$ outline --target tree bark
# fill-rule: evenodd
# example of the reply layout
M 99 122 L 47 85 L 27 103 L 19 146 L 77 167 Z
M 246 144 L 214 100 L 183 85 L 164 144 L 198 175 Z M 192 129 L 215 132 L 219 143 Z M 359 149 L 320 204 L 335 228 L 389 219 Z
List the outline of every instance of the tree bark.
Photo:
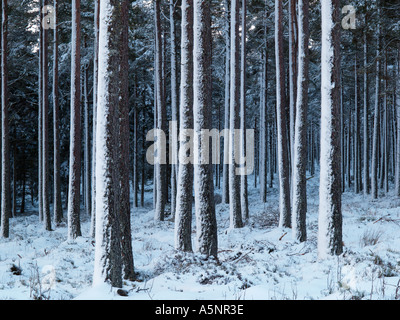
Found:
M 340 150 L 340 39 L 340 5 L 339 0 L 328 0 L 321 2 L 322 45 L 321 54 L 321 71 L 322 75 L 321 82 L 321 121 L 320 182 L 318 236 L 318 254 L 319 258 L 325 258 L 329 255 L 339 255 L 343 252 L 342 231 L 341 191 Z
M 290 189 L 289 163 L 288 134 L 287 126 L 286 105 L 285 75 L 283 43 L 283 3 L 279 0 L 275 0 L 275 46 L 276 68 L 276 85 L 277 105 L 278 151 L 279 181 L 279 204 L 280 212 L 279 227 L 291 227 Z

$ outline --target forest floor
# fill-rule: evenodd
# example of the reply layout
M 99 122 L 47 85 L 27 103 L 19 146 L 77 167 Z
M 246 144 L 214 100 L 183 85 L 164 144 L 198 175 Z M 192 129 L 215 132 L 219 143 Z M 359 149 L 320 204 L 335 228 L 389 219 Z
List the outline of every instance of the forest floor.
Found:
M 293 240 L 291 230 L 278 228 L 278 193 L 276 188 L 270 189 L 267 204 L 261 203 L 258 190 L 253 188 L 254 181 L 249 177 L 249 205 L 250 219 L 243 229 L 229 229 L 229 206 L 217 203 L 218 238 L 219 246 L 218 260 L 205 260 L 198 254 L 181 254 L 174 250 L 174 223 L 168 218 L 162 223 L 154 223 L 150 188 L 146 194 L 146 207 L 132 209 L 133 248 L 137 281 L 124 281 L 124 288 L 128 293 L 127 297 L 117 295 L 116 290 L 105 286 L 95 288 L 91 287 L 94 258 L 94 244 L 89 235 L 90 217 L 82 216 L 82 236 L 73 242 L 67 241 L 67 230 L 65 224 L 51 232 L 45 231 L 34 208 L 27 214 L 10 219 L 10 239 L 0 239 L 0 299 L 119 299 L 190 300 L 194 299 L 219 300 L 253 299 L 257 300 L 282 299 L 381 299 L 388 300 L 400 298 L 400 200 L 390 193 L 376 200 L 349 192 L 343 193 L 343 230 L 344 254 L 321 261 L 317 258 L 318 176 L 308 180 L 308 206 L 307 225 L 308 241 L 300 244 Z M 195 223 L 193 219 L 193 243 L 195 247 Z

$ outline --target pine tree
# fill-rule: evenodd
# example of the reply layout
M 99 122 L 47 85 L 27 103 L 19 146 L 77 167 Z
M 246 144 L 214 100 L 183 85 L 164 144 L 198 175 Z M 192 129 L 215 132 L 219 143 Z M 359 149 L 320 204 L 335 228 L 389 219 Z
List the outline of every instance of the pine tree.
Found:
M 9 142 L 9 108 L 8 85 L 8 68 L 7 63 L 8 51 L 8 7 L 7 0 L 2 0 L 2 14 L 1 37 L 1 101 L 1 148 L 2 161 L 1 172 L 1 235 L 4 239 L 9 237 L 9 219 L 11 215 L 10 190 L 11 192 L 10 177 L 10 165 Z
M 72 45 L 71 54 L 71 102 L 70 135 L 69 181 L 68 192 L 68 239 L 74 239 L 82 235 L 81 233 L 80 220 L 80 187 L 81 165 L 81 126 L 80 85 L 80 50 L 80 0 L 72 0 L 72 34 L 71 41 Z
M 194 64 L 193 71 L 195 76 L 193 85 L 194 95 L 194 102 L 193 106 L 194 114 L 194 130 L 198 137 L 194 143 L 194 183 L 195 203 L 197 248 L 200 253 L 208 257 L 211 256 L 217 257 L 217 252 L 218 246 L 213 183 L 212 166 L 208 161 L 208 150 L 205 150 L 203 140 L 209 136 L 201 134 L 201 130 L 211 129 L 211 19 L 211 0 L 194 0 L 194 43 L 193 58 Z
M 278 151 L 279 173 L 279 198 L 280 218 L 279 225 L 282 227 L 291 227 L 291 221 L 290 194 L 289 167 L 288 136 L 286 110 L 286 103 L 285 74 L 283 44 L 283 3 L 279 0 L 275 0 L 275 46 L 276 68 L 276 85 L 277 107 Z
M 339 0 L 323 0 L 321 4 L 322 41 L 321 56 L 321 144 L 320 167 L 320 181 L 318 235 L 318 254 L 320 258 L 325 258 L 329 255 L 339 255 L 343 252 L 342 233 L 341 190 L 340 151 L 340 46 Z
M 182 12 L 181 37 L 181 71 L 180 94 L 180 132 L 183 134 L 193 128 L 193 34 L 193 0 L 183 0 L 181 8 Z M 192 202 L 193 180 L 193 164 L 183 161 L 187 154 L 187 148 L 194 147 L 191 145 L 194 141 L 180 141 L 179 160 L 175 222 L 175 249 L 183 251 L 192 251 L 191 232 L 192 234 Z
M 239 228 L 243 227 L 240 198 L 240 177 L 236 172 L 236 163 L 240 156 L 239 152 L 238 143 L 240 143 L 240 136 L 237 129 L 240 129 L 240 40 L 239 33 L 240 11 L 239 0 L 233 0 L 231 3 L 231 31 L 230 35 L 231 41 L 231 45 L 230 68 L 231 72 L 230 83 L 230 127 L 229 150 L 229 186 L 230 220 L 230 226 L 233 228 Z
M 298 41 L 299 39 L 298 56 L 298 70 L 296 112 L 295 125 L 294 152 L 293 175 L 293 191 L 292 224 L 293 232 L 296 239 L 302 242 L 306 240 L 307 189 L 306 182 L 307 140 L 307 122 L 308 100 L 308 82 L 309 60 L 308 48 L 309 40 L 309 21 L 308 23 L 309 0 L 299 0 L 298 3 L 299 12 L 298 16 L 299 28 Z

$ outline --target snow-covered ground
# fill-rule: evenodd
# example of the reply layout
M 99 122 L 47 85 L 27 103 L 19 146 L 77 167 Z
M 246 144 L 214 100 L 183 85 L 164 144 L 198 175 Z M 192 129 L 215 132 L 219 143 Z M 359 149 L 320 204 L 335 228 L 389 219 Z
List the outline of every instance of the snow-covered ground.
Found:
M 376 201 L 366 197 L 348 192 L 343 194 L 343 226 L 344 254 L 320 262 L 317 258 L 318 181 L 317 176 L 308 181 L 308 210 L 307 223 L 308 241 L 300 244 L 293 240 L 291 230 L 278 228 L 278 194 L 275 188 L 268 195 L 268 204 L 260 203 L 258 190 L 252 188 L 253 182 L 249 176 L 249 189 L 250 220 L 243 229 L 229 230 L 229 209 L 227 205 L 217 204 L 217 211 L 219 251 L 218 260 L 205 260 L 198 254 L 178 254 L 173 247 L 174 223 L 169 220 L 158 224 L 153 221 L 151 189 L 147 194 L 146 208 L 133 209 L 132 223 L 134 259 L 138 280 L 134 282 L 124 281 L 124 288 L 128 293 L 127 297 L 121 296 L 105 285 L 96 288 L 91 287 L 94 258 L 94 243 L 89 236 L 90 218 L 82 216 L 82 237 L 72 242 L 67 241 L 66 225 L 48 233 L 38 221 L 37 213 L 33 208 L 31 214 L 10 219 L 10 239 L 0 239 L 0 299 L 34 299 L 40 297 L 44 299 L 141 299 L 186 300 L 199 299 L 212 300 L 259 299 L 400 299 L 400 201 L 391 194 Z M 195 248 L 195 219 L 193 225 L 193 243 Z

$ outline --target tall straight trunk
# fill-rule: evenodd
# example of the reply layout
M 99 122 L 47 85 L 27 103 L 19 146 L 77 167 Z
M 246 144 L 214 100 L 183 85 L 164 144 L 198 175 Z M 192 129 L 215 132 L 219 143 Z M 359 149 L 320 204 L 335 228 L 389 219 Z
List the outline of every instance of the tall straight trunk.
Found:
M 348 126 L 347 130 L 346 153 L 346 172 L 347 184 L 349 191 L 351 188 L 351 161 L 352 157 L 351 148 L 352 122 L 352 112 L 351 107 L 350 105 L 348 112 Z
M 68 195 L 68 239 L 74 239 L 81 236 L 80 217 L 80 192 L 81 158 L 81 132 L 80 83 L 80 0 L 72 0 L 72 36 L 71 41 L 72 45 L 71 54 L 71 105 L 70 140 L 69 180 Z
M 49 118 L 48 120 L 49 112 L 49 106 L 48 69 L 48 28 L 42 26 L 43 30 L 42 32 L 43 36 L 43 58 L 42 81 L 43 81 L 42 88 L 43 92 L 42 105 L 42 153 L 42 176 L 43 174 L 42 180 L 43 186 L 42 184 L 43 219 L 46 230 L 51 230 L 51 219 L 49 199 L 50 188 L 49 181 Z M 44 8 L 47 8 L 47 0 L 44 0 Z
M 163 68 L 163 64 L 161 22 L 161 15 L 160 0 L 155 0 L 155 6 L 156 48 L 156 100 L 157 106 L 156 119 L 157 121 L 156 128 L 166 133 L 166 108 L 164 98 L 164 87 Z M 161 156 L 158 156 L 158 161 L 155 166 L 156 183 L 157 193 L 156 197 L 155 216 L 155 221 L 164 221 L 165 207 L 168 196 L 166 193 L 166 165 L 161 162 Z M 162 146 L 161 139 L 157 138 L 157 151 L 161 152 L 165 146 Z
M 193 34 L 193 0 L 183 0 L 181 8 L 182 12 L 181 37 L 181 72 L 180 95 L 180 131 L 183 135 L 187 130 L 193 129 Z M 192 251 L 191 232 L 192 234 L 192 202 L 193 180 L 193 167 L 192 163 L 188 163 L 182 160 L 187 156 L 187 147 L 192 147 L 191 141 L 180 141 L 179 162 L 175 222 L 175 249 L 188 252 Z
M 368 65 L 368 59 L 367 54 L 368 52 L 367 35 L 365 30 L 363 37 L 364 38 L 363 51 L 363 63 L 364 71 L 363 75 L 364 79 L 363 84 L 364 85 L 363 98 L 364 116 L 363 123 L 363 139 L 364 137 L 363 146 L 363 164 L 364 162 L 363 171 L 364 180 L 363 183 L 363 191 L 364 195 L 369 194 L 370 190 L 370 172 L 369 168 L 370 162 L 370 156 L 369 154 L 370 150 L 369 146 L 370 142 L 369 135 L 369 129 L 368 131 L 369 125 L 368 117 L 369 109 L 369 96 L 368 75 L 367 71 Z
M 289 0 L 289 63 L 289 103 L 290 125 L 289 127 L 290 131 L 290 144 L 291 166 L 293 168 L 294 155 L 295 135 L 296 106 L 297 94 L 297 85 L 298 63 L 296 59 L 298 50 L 297 50 L 299 43 L 296 20 L 296 9 L 298 0 Z
M 307 196 L 306 187 L 307 147 L 307 122 L 308 100 L 308 84 L 309 58 L 308 54 L 309 34 L 309 21 L 308 23 L 309 0 L 299 0 L 298 4 L 299 12 L 298 16 L 299 28 L 298 40 L 299 38 L 298 65 L 297 93 L 294 148 L 293 177 L 293 196 L 292 219 L 292 226 L 294 235 L 297 240 L 303 242 L 307 239 L 306 230 Z
M 63 214 L 61 198 L 61 184 L 60 169 L 61 165 L 60 152 L 60 121 L 58 77 L 58 40 L 59 36 L 58 35 L 57 17 L 58 9 L 58 0 L 54 0 L 54 19 L 53 42 L 53 83 L 52 87 L 53 91 L 53 145 L 54 143 L 53 152 L 53 156 L 54 160 L 53 165 L 53 218 L 56 225 L 60 224 L 63 217 Z
M 1 237 L 5 238 L 9 238 L 9 219 L 11 215 L 11 204 L 9 195 L 11 190 L 10 177 L 10 165 L 9 142 L 9 109 L 8 86 L 8 69 L 7 65 L 8 57 L 8 14 L 7 16 L 8 8 L 7 0 L 2 0 L 2 16 L 1 39 L 1 103 L 1 146 L 2 150 L 1 153 L 2 157 L 1 174 Z
M 171 112 L 172 116 L 171 118 L 173 122 L 177 123 L 179 119 L 178 105 L 177 66 L 176 41 L 175 18 L 175 6 L 176 0 L 170 0 L 170 31 L 171 69 Z M 173 125 L 173 129 L 170 135 L 172 135 L 171 156 L 173 159 L 173 163 L 171 167 L 171 215 L 174 216 L 176 209 L 176 198 L 177 180 L 178 164 L 177 166 L 178 158 L 178 126 Z
M 217 257 L 218 242 L 217 237 L 217 227 L 215 209 L 212 166 L 208 161 L 203 161 L 209 151 L 204 148 L 204 139 L 209 138 L 201 134 L 202 130 L 211 129 L 212 122 L 211 113 L 211 48 L 212 43 L 211 32 L 211 0 L 194 0 L 194 27 L 193 74 L 195 75 L 193 83 L 193 96 L 194 130 L 199 137 L 194 143 L 194 182 L 196 225 L 196 230 L 197 246 L 199 253 L 207 257 L 212 256 Z
M 84 107 L 83 105 L 84 111 L 84 187 L 83 185 L 84 191 L 84 206 L 86 215 L 89 217 L 91 213 L 91 203 L 90 194 L 91 196 L 90 185 L 91 181 L 90 176 L 90 148 L 89 125 L 89 113 L 88 90 L 88 85 L 87 81 L 88 77 L 88 68 L 86 67 L 83 71 L 83 89 Z
M 43 154 L 42 147 L 42 127 L 43 123 L 42 119 L 43 99 L 43 89 L 42 91 L 43 83 L 42 79 L 43 73 L 43 29 L 42 25 L 43 21 L 43 15 L 42 11 L 43 5 L 43 0 L 39 0 L 39 59 L 38 82 L 38 201 L 39 221 L 43 222 L 43 213 L 42 180 L 43 177 L 42 172 L 42 164 L 43 166 L 42 158 Z
M 396 152 L 395 175 L 395 190 L 396 196 L 400 197 L 400 41 L 397 45 L 397 66 L 396 71 L 397 75 L 396 88 L 396 104 L 395 109 L 397 121 L 397 129 Z
M 96 148 L 97 159 L 96 164 L 96 218 L 95 265 L 93 281 L 95 285 L 108 281 L 113 287 L 121 287 L 123 272 L 126 278 L 127 258 L 124 249 L 124 242 L 129 241 L 121 227 L 121 223 L 126 223 L 127 218 L 124 203 L 127 195 L 125 187 L 121 183 L 122 170 L 127 166 L 129 171 L 125 151 L 121 149 L 121 144 L 126 142 L 126 135 L 120 133 L 126 131 L 126 106 L 127 72 L 126 68 L 127 22 L 127 1 L 101 0 L 100 5 L 102 9 L 100 13 L 99 45 L 98 89 L 97 112 Z M 128 182 L 129 176 L 124 177 Z M 118 68 L 122 64 L 123 68 Z
M 380 25 L 378 22 L 377 39 L 376 64 L 375 89 L 375 99 L 374 116 L 373 139 L 372 152 L 371 175 L 371 194 L 373 199 L 378 199 L 378 171 L 379 153 L 378 144 L 380 128 L 379 129 L 380 117 Z M 379 8 L 378 6 L 378 11 L 380 11 Z
M 240 142 L 240 136 L 237 131 L 240 127 L 240 39 L 239 34 L 240 12 L 240 0 L 233 0 L 231 3 L 231 31 L 230 35 L 231 41 L 231 51 L 230 68 L 231 72 L 230 89 L 230 127 L 229 150 L 229 192 L 230 196 L 229 200 L 230 204 L 230 228 L 239 228 L 243 227 L 240 198 L 240 176 L 236 174 L 236 162 L 240 155 L 236 144 Z
M 137 108 L 134 107 L 134 122 L 133 127 L 134 131 L 133 138 L 134 149 L 133 158 L 133 205 L 136 209 L 138 206 L 138 182 L 139 184 L 138 177 L 138 155 L 139 157 L 138 148 L 138 116 L 139 114 Z
M 230 31 L 229 6 L 229 0 L 224 0 L 225 14 L 225 27 L 224 31 L 225 35 L 225 89 L 224 112 L 224 129 L 229 129 L 230 95 Z M 229 201 L 229 165 L 227 160 L 229 156 L 229 144 L 228 137 L 226 140 L 224 137 L 224 148 L 223 157 L 224 161 L 223 166 L 223 179 L 222 202 L 228 205 Z
M 343 252 L 342 231 L 341 189 L 340 156 L 340 137 L 338 133 L 340 130 L 340 22 L 340 0 L 323 0 L 321 4 L 322 41 L 321 56 L 321 128 L 320 175 L 319 215 L 318 228 L 318 254 L 321 259 L 325 258 L 329 255 L 339 255 Z
M 119 108 L 118 112 L 119 118 L 119 180 L 120 192 L 118 196 L 118 212 L 120 216 L 121 236 L 121 248 L 123 271 L 124 279 L 128 279 L 133 280 L 135 276 L 132 249 L 131 222 L 130 201 L 130 193 L 129 174 L 130 170 L 129 153 L 129 62 L 129 47 L 128 43 L 129 27 L 128 13 L 129 7 L 129 0 L 124 0 L 121 2 L 117 2 L 119 7 L 120 12 L 118 16 L 120 20 L 120 28 L 118 29 L 120 33 L 119 46 L 119 62 L 120 68 L 118 78 L 119 83 L 118 87 L 120 91 L 119 96 Z
M 289 163 L 288 134 L 287 126 L 286 105 L 285 73 L 283 43 L 283 3 L 279 0 L 275 0 L 275 46 L 276 68 L 276 89 L 277 103 L 276 107 L 277 111 L 277 123 L 278 137 L 277 141 L 278 147 L 279 184 L 279 207 L 280 211 L 279 226 L 282 227 L 291 227 L 290 189 Z
M 388 176 L 389 168 L 389 143 L 388 139 L 389 131 L 389 121 L 388 98 L 388 86 L 387 79 L 388 75 L 387 56 L 387 50 L 386 48 L 384 59 L 384 78 L 383 101 L 383 122 L 382 120 L 383 128 L 382 132 L 383 136 L 382 142 L 383 144 L 382 150 L 383 150 L 382 156 L 383 158 L 383 164 L 384 170 L 383 174 L 381 178 L 382 183 L 385 193 L 388 193 L 388 180 L 389 174 Z
M 355 99 L 354 106 L 355 104 L 354 119 L 354 170 L 353 168 L 354 174 L 354 192 L 359 193 L 361 189 L 361 168 L 360 145 L 360 112 L 358 98 L 359 93 L 358 82 L 357 55 L 355 59 L 354 84 L 355 88 Z
M 261 86 L 260 96 L 261 94 L 260 105 L 260 154 L 259 158 L 260 174 L 260 189 L 261 201 L 265 203 L 267 200 L 268 171 L 268 136 L 268 45 L 267 41 L 268 29 L 265 21 L 264 32 L 264 45 L 262 57 L 263 64 L 262 67 Z
M 95 170 L 96 166 L 96 137 L 97 115 L 97 103 L 98 81 L 98 66 L 99 36 L 99 28 L 100 4 L 100 0 L 95 0 L 94 3 L 95 6 L 94 11 L 94 54 L 93 63 L 93 95 L 92 130 L 92 166 L 91 189 L 91 198 L 92 202 L 91 207 L 91 228 L 90 232 L 92 237 L 95 237 L 95 228 L 96 206 L 96 174 Z
M 245 160 L 246 154 L 246 130 L 246 64 L 246 24 L 247 18 L 246 20 L 247 11 L 246 0 L 242 0 L 242 7 L 241 48 L 241 58 L 240 91 L 240 112 L 241 118 L 240 117 L 241 140 L 241 158 Z M 248 191 L 247 172 L 243 172 L 245 173 L 240 176 L 240 197 L 242 220 L 249 219 L 248 200 Z

